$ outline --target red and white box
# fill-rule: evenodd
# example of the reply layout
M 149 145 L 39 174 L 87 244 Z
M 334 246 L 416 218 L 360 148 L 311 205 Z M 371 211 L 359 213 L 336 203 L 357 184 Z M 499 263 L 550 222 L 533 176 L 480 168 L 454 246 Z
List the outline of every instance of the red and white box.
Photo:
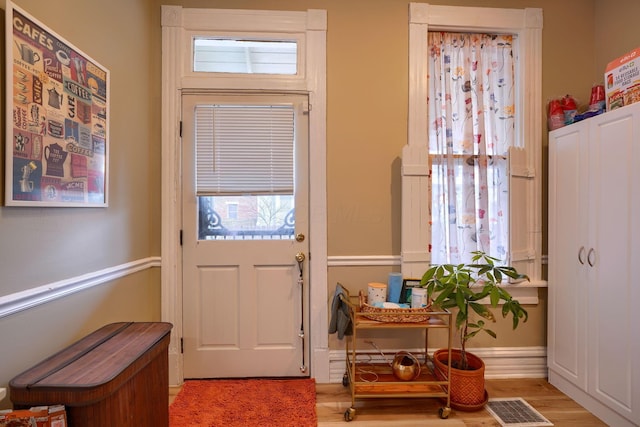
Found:
M 606 110 L 608 111 L 640 101 L 640 47 L 612 61 L 607 65 L 604 76 L 605 81 L 606 103 Z

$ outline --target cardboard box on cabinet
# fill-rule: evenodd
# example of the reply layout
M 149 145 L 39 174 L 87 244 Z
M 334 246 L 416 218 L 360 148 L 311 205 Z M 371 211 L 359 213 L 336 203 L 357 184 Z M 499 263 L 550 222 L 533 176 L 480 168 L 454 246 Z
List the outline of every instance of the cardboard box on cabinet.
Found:
M 637 48 L 632 51 L 610 62 L 606 68 L 604 76 L 605 81 L 606 101 L 606 110 L 608 111 L 640 101 L 640 48 Z

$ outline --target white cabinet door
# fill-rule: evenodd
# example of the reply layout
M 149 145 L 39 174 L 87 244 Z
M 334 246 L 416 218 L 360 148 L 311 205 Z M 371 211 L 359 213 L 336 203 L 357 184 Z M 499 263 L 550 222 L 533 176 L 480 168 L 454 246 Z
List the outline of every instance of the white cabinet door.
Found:
M 640 309 L 640 278 L 634 277 L 634 268 L 640 267 L 640 104 L 636 104 L 551 132 L 549 138 L 549 260 L 548 352 L 549 381 L 609 424 L 619 426 L 640 426 Z
M 640 419 L 640 412 L 638 372 L 640 368 L 638 350 L 640 319 L 638 315 L 638 289 L 640 285 L 633 269 L 640 266 L 640 210 L 638 205 L 640 198 L 640 111 L 636 106 L 619 109 L 590 121 L 589 158 L 589 241 L 587 259 L 590 281 L 588 312 L 588 390 L 591 395 L 620 414 L 638 423 Z
M 587 253 L 587 196 L 586 192 L 588 176 L 587 144 L 589 127 L 585 124 L 577 124 L 551 132 L 549 139 L 549 270 L 548 345 L 548 363 L 551 374 L 558 374 L 584 391 L 587 387 L 586 366 L 586 333 L 587 271 L 584 266 Z

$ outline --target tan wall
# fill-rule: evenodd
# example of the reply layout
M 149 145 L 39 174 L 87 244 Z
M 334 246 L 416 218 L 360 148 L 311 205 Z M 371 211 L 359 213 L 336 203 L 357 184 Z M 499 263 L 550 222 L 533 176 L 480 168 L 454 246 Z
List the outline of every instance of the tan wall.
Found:
M 595 68 L 594 80 L 602 81 L 605 68 L 609 62 L 640 46 L 640 35 L 638 18 L 640 14 L 640 2 L 633 0 L 597 0 L 595 4 L 595 14 L 598 18 L 594 28 L 595 40 Z
M 150 36 L 149 2 L 145 0 L 82 1 L 60 0 L 43 2 L 39 0 L 18 0 L 14 2 L 111 71 L 109 161 L 109 208 L 44 208 L 0 207 L 0 270 L 2 274 L 0 296 L 154 255 L 160 255 L 160 159 L 158 94 L 159 70 L 151 69 L 149 48 L 152 44 Z M 0 180 L 4 189 L 4 164 L 0 168 Z M 1 36 L 4 44 L 4 31 Z
M 408 1 L 388 0 L 272 0 L 267 2 L 259 0 L 193 0 L 169 1 L 155 0 L 157 18 L 161 4 L 173 4 L 190 7 L 249 8 L 302 10 L 309 8 L 326 8 L 328 16 L 327 51 L 328 118 L 327 122 L 329 255 L 398 255 L 400 251 L 400 156 L 407 137 L 408 73 Z M 517 8 L 530 7 L 542 8 L 544 17 L 543 46 L 543 101 L 569 93 L 588 101 L 595 66 L 594 43 L 594 0 L 539 0 L 523 1 L 501 0 L 452 0 L 432 2 L 436 4 Z M 159 40 L 155 51 L 159 52 Z
M 158 22 L 161 4 L 170 4 L 196 8 L 201 7 L 293 10 L 326 9 L 328 18 L 327 45 L 327 90 L 328 246 L 329 256 L 346 255 L 400 255 L 400 157 L 403 146 L 407 143 L 408 67 L 408 0 L 154 0 Z M 519 8 L 530 7 L 543 9 L 544 19 L 543 44 L 543 100 L 571 93 L 581 98 L 589 96 L 594 65 L 594 0 L 531 0 L 525 1 L 503 0 L 440 0 L 432 4 Z M 159 56 L 160 42 L 157 38 L 155 51 Z
M 267 2 L 258 0 L 191 0 L 169 1 L 155 0 L 157 15 L 161 4 L 173 4 L 188 7 L 244 8 L 301 10 L 317 8 L 327 10 L 328 21 L 327 42 L 327 136 L 328 256 L 400 255 L 400 209 L 401 201 L 400 158 L 403 146 L 407 144 L 408 92 L 408 1 L 390 0 L 271 0 Z M 534 7 L 543 9 L 544 20 L 543 43 L 543 101 L 569 93 L 579 98 L 588 98 L 593 81 L 594 57 L 594 0 L 534 0 L 524 1 L 502 0 L 452 0 L 432 2 L 437 4 L 515 8 Z M 497 342 L 488 337 L 475 340 L 474 346 L 544 346 L 546 342 L 546 289 L 539 292 L 542 303 L 527 308 L 530 313 L 530 321 L 513 333 L 508 322 L 499 322 L 495 329 L 499 337 Z M 385 281 L 391 267 L 333 267 L 329 269 L 328 291 L 330 296 L 338 280 L 355 291 L 365 288 L 367 281 Z M 341 347 L 336 338 L 330 337 L 330 348 Z M 546 160 L 546 134 L 543 143 Z
M 43 305 L 0 319 L 0 387 L 7 388 L 10 380 L 23 371 L 104 325 L 115 322 L 140 321 L 161 321 L 160 306 L 160 269 L 149 269 L 120 279 L 112 284 L 101 285 Z M 9 397 L 0 403 L 0 409 L 10 408 L 11 403 Z
M 111 71 L 109 208 L 50 208 L 0 207 L 0 297 L 137 260 L 160 255 L 160 156 L 159 69 L 151 68 L 149 48 L 152 44 L 149 0 L 16 0 L 15 3 Z M 13 376 L 104 324 L 119 321 L 139 321 L 160 320 L 160 269 L 154 268 L 0 319 L 0 387 L 5 387 Z M 4 154 L 0 166 L 0 187 L 4 189 Z M 11 405 L 9 399 L 4 399 L 0 407 Z M 1 31 L 3 57 L 5 33 Z M 1 121 L 5 125 L 4 102 Z M 4 12 L 1 23 L 4 30 Z
M 398 0 L 75 0 L 15 0 L 18 4 L 111 70 L 110 206 L 104 209 L 36 208 L 0 208 L 0 296 L 146 257 L 160 255 L 160 7 L 161 3 L 194 7 L 243 8 L 295 10 L 315 8 L 328 10 L 328 117 L 327 122 L 329 255 L 400 255 L 400 153 L 407 140 L 408 1 Z M 608 60 L 640 45 L 640 34 L 636 30 L 639 4 L 634 0 L 454 0 L 432 2 L 436 4 L 544 9 L 542 100 L 570 93 L 584 101 Z M 0 386 L 4 386 L 14 374 L 102 324 L 122 320 L 159 320 L 159 271 L 154 269 L 0 320 L 1 353 Z M 507 325 L 498 325 L 499 341 L 480 341 L 477 345 L 496 346 L 545 345 L 545 291 L 540 291 L 541 305 L 530 308 L 531 320 L 514 334 Z M 361 268 L 329 268 L 329 294 L 337 280 L 357 288 L 367 282 L 384 280 L 391 267 Z M 543 156 L 546 160 L 546 135 L 543 142 Z M 0 161 L 0 182 L 5 169 Z

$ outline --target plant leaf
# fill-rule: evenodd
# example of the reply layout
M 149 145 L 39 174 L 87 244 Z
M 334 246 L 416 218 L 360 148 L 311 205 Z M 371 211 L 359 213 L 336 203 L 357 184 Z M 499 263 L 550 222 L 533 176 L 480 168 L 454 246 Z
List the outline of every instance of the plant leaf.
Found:
M 437 267 L 430 267 L 423 275 L 421 281 L 421 285 L 426 285 L 433 277 L 437 269 Z
M 500 300 L 500 292 L 498 287 L 493 287 L 491 290 L 490 296 L 491 306 L 496 307 Z
M 457 292 L 456 295 L 456 303 L 460 310 L 464 310 L 466 313 L 466 308 L 467 302 L 463 293 L 464 292 Z
M 511 310 L 511 301 L 506 301 L 503 306 L 502 309 L 502 316 L 505 317 L 506 317 Z
M 477 271 L 478 276 L 481 276 L 485 274 L 491 270 L 491 266 L 485 265 L 484 266 L 480 266 L 478 270 Z
M 469 305 L 477 314 L 488 320 L 495 321 L 495 318 L 492 312 L 485 305 L 477 303 L 470 302 Z
M 496 269 L 495 271 L 494 269 L 495 282 L 500 283 L 502 282 L 502 273 L 500 269 Z
M 466 321 L 468 317 L 467 316 L 461 309 L 460 311 L 458 311 L 456 318 L 456 325 L 457 329 L 460 329 L 461 327 Z
M 471 332 L 464 336 L 464 339 L 465 341 L 471 338 L 472 338 L 478 334 L 481 330 L 482 329 L 478 329 Z

